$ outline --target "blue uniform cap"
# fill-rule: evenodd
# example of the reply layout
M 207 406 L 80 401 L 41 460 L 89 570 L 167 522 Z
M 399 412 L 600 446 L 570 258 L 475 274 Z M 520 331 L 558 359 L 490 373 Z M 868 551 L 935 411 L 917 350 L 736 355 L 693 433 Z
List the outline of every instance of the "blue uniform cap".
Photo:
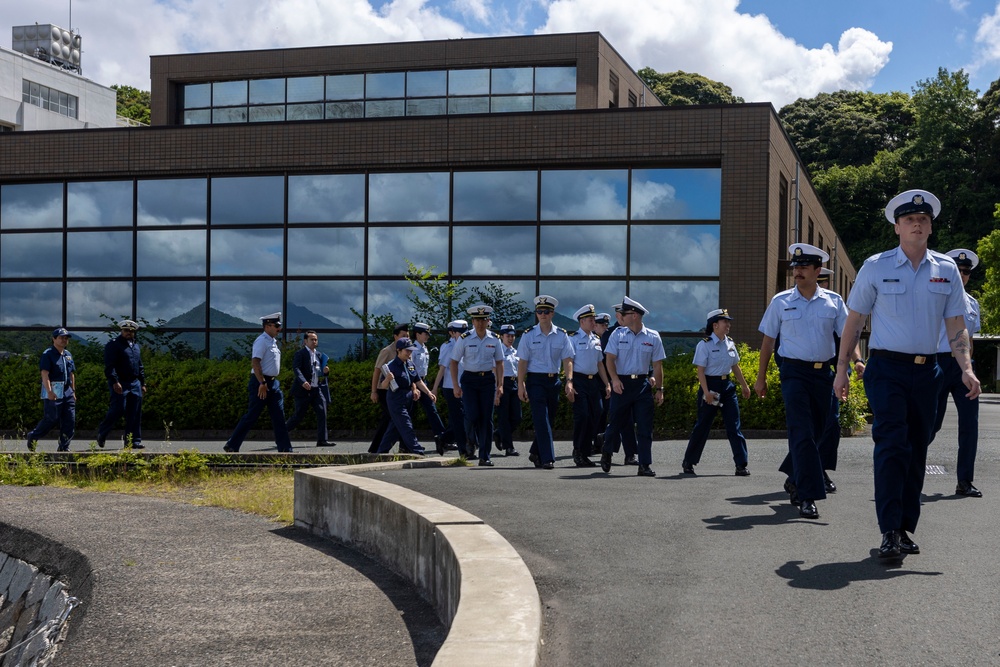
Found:
M 405 337 L 397 340 L 395 346 L 397 350 L 404 349 L 414 350 L 417 349 L 415 345 L 413 345 L 411 339 Z
M 52 338 L 63 336 L 68 336 L 70 335 L 67 329 L 63 327 L 60 327 L 53 330 L 52 334 Z

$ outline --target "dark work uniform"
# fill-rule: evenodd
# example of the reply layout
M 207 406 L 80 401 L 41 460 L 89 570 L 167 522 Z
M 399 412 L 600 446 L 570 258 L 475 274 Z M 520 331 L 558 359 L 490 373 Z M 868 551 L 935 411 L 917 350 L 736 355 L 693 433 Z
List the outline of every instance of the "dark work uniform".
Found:
M 109 433 L 120 418 L 125 415 L 125 429 L 123 435 L 123 443 L 137 445 L 141 444 L 141 416 L 143 396 L 142 388 L 145 384 L 145 376 L 138 343 L 130 341 L 120 335 L 106 344 L 104 351 L 105 375 L 108 383 L 110 397 L 109 408 L 98 428 L 97 441 L 103 445 Z M 116 393 L 113 386 L 120 383 L 122 394 Z
M 60 428 L 58 451 L 67 451 L 75 432 L 75 397 L 70 380 L 75 371 L 75 365 L 72 356 L 68 350 L 61 353 L 54 347 L 50 347 L 42 354 L 38 369 L 47 371 L 50 383 L 63 383 L 63 397 L 55 400 L 43 399 L 43 418 L 27 436 L 29 449 L 34 449 L 33 442 L 45 436 L 57 423 Z
M 387 365 L 394 378 L 397 388 L 388 390 L 386 396 L 387 404 L 391 422 L 382 439 L 378 449 L 379 454 L 389 452 L 396 441 L 400 441 L 400 450 L 422 455 L 424 449 L 417 439 L 410 414 L 414 406 L 413 395 L 414 385 L 420 380 L 412 363 L 403 361 L 399 356 Z
M 603 408 L 605 388 L 605 384 L 598 371 L 599 365 L 603 363 L 603 349 L 600 343 L 600 338 L 594 333 L 587 333 L 581 329 L 569 335 L 574 347 L 574 389 L 576 393 L 573 404 L 573 455 L 575 463 L 590 456 Z

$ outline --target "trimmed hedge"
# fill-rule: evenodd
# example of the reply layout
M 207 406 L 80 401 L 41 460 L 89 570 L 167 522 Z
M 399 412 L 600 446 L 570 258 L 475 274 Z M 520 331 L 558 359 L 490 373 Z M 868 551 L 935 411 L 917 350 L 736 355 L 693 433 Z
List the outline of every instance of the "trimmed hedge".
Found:
M 225 431 L 233 428 L 247 407 L 247 387 L 250 362 L 207 359 L 176 360 L 166 355 L 144 353 L 148 390 L 143 406 L 143 426 L 157 431 L 168 425 L 171 431 Z M 369 400 L 372 362 L 343 361 L 331 363 L 329 380 L 333 399 L 328 416 L 329 427 L 335 432 L 362 438 L 377 426 L 380 408 Z M 23 433 L 40 420 L 38 358 L 10 357 L 0 362 L 0 430 Z M 695 423 L 698 384 L 690 353 L 670 356 L 664 364 L 665 403 L 655 411 L 655 432 L 658 437 L 684 438 Z M 81 363 L 77 370 L 77 427 L 81 430 L 95 430 L 108 408 L 108 390 L 100 363 Z M 785 419 L 778 372 L 772 361 L 768 374 L 768 395 L 762 400 L 753 395 L 749 400 L 740 399 L 743 428 L 750 430 L 785 430 Z M 850 399 L 843 410 L 842 424 L 860 428 L 868 410 L 863 388 L 858 380 L 853 378 Z M 760 353 L 740 343 L 741 367 L 752 390 Z M 278 375 L 285 393 L 285 415 L 290 416 L 295 406 L 289 390 L 292 373 L 287 367 L 292 355 L 285 354 L 286 368 Z M 556 422 L 556 430 L 572 430 L 572 406 L 561 399 Z M 299 429 L 305 433 L 316 426 L 311 410 Z M 421 409 L 414 416 L 418 430 L 427 426 Z M 531 430 L 530 412 L 525 408 L 521 429 Z M 439 398 L 438 410 L 447 421 L 447 404 Z M 266 410 L 257 426 L 270 429 Z

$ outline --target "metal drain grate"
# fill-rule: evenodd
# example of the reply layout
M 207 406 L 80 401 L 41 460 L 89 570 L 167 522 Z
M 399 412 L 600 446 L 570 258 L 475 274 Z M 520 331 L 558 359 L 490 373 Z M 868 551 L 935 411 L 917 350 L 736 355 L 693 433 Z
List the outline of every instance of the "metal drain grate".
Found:
M 933 475 L 940 475 L 947 474 L 945 467 L 940 465 L 926 465 L 926 474 Z

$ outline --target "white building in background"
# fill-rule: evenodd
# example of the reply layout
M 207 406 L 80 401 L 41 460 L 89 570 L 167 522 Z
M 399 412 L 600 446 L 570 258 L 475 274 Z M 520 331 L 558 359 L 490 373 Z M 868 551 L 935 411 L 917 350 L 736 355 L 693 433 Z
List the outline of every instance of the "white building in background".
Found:
M 12 50 L 0 47 L 0 132 L 99 128 L 116 127 L 116 94 L 114 90 L 89 80 L 72 70 L 63 59 L 50 57 L 47 51 L 39 48 L 24 48 L 31 54 L 19 52 L 28 42 L 25 38 L 28 31 L 44 32 L 48 42 L 50 35 L 75 41 L 76 64 L 79 65 L 79 36 L 52 25 L 13 27 Z

